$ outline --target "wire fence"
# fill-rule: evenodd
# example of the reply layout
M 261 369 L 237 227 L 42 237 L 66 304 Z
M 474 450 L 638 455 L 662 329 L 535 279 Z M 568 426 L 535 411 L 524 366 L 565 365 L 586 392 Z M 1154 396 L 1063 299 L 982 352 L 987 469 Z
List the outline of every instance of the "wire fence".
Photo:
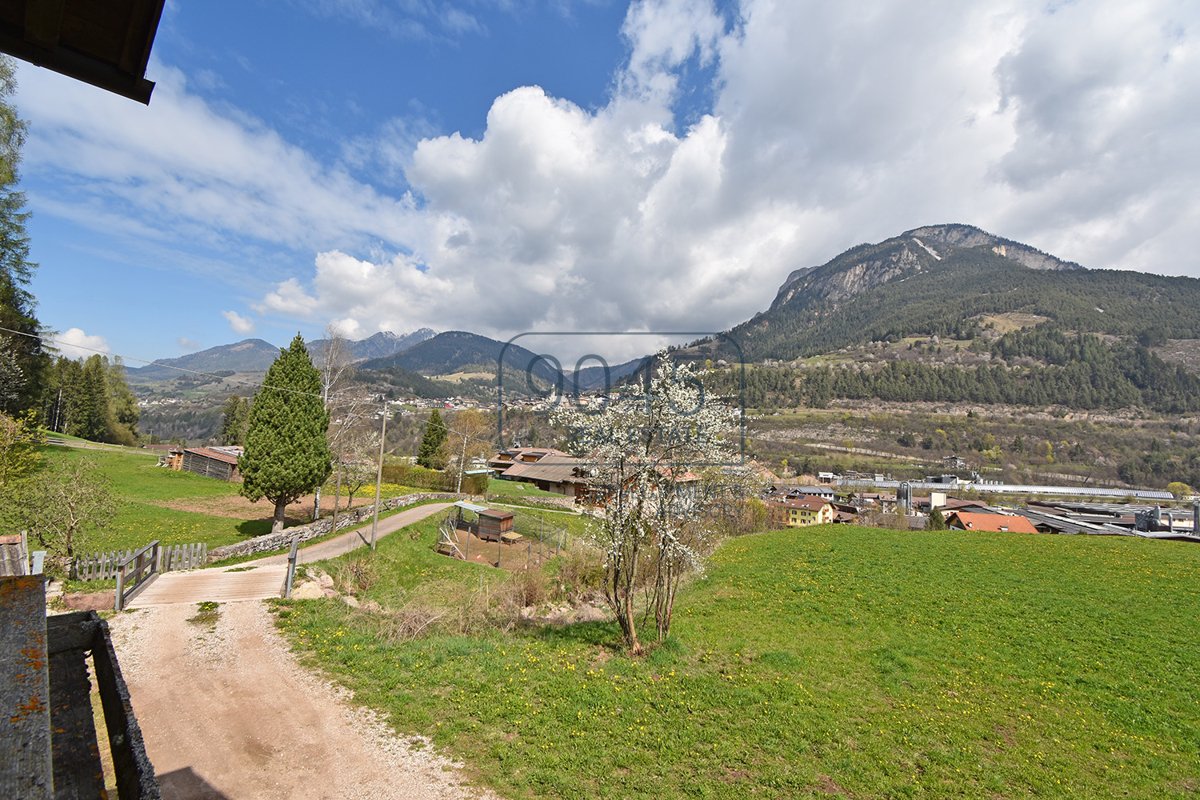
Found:
M 452 508 L 440 525 L 437 549 L 442 554 L 511 571 L 536 568 L 571 548 L 573 536 L 566 526 L 554 524 L 543 515 L 518 512 L 514 513 L 512 533 L 517 536 L 489 537 L 480 535 L 477 526 L 463 521 Z

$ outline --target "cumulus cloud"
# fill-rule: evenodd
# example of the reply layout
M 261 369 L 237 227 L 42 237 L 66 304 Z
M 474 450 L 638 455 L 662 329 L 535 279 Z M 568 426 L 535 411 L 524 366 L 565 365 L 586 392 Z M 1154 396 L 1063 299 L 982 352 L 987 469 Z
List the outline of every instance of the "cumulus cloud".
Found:
M 240 335 L 247 335 L 254 332 L 255 328 L 255 324 L 253 320 L 238 313 L 232 310 L 222 311 L 222 315 L 227 321 L 234 332 Z
M 65 357 L 75 359 L 86 358 L 96 354 L 106 355 L 111 352 L 108 342 L 101 335 L 90 335 L 78 327 L 72 327 L 56 336 L 53 343 Z
M 182 350 L 189 352 L 199 350 L 202 346 L 200 342 L 194 339 L 185 336 L 181 336 L 176 339 L 177 346 Z
M 106 94 L 85 88 L 44 92 L 46 78 L 24 71 L 21 103 L 40 131 L 28 150 L 34 165 L 64 151 L 79 154 L 73 169 L 97 208 L 110 197 L 178 230 L 280 243 L 315 254 L 311 269 L 279 275 L 254 309 L 262 314 L 337 324 L 344 331 L 464 328 L 503 338 L 525 330 L 721 331 L 765 308 L 789 270 L 823 262 L 847 247 L 934 222 L 969 222 L 1090 266 L 1194 273 L 1200 177 L 1200 12 L 1186 0 L 1044 4 L 1038 0 L 932 1 L 917 7 L 876 0 L 842 6 L 811 0 L 743 0 L 725 17 L 710 0 L 638 0 L 630 5 L 622 31 L 628 50 L 606 105 L 586 109 L 535 86 L 519 87 L 494 99 L 481 136 L 433 135 L 425 123 L 390 123 L 376 140 L 350 141 L 336 166 L 325 165 L 259 122 L 216 110 L 189 93 L 181 74 L 164 69 L 153 109 L 141 117 L 112 113 Z M 355 168 L 391 176 L 400 187 L 392 196 L 352 178 Z M 688 81 L 704 80 L 705 107 L 680 112 Z M 327 5 L 371 9 L 380 4 L 340 2 Z
M 278 285 L 275 290 L 268 293 L 264 298 L 261 304 L 256 305 L 256 309 L 261 313 L 273 312 L 295 318 L 304 318 L 310 316 L 316 309 L 318 305 L 318 299 L 307 293 L 298 280 L 294 278 L 289 278 Z

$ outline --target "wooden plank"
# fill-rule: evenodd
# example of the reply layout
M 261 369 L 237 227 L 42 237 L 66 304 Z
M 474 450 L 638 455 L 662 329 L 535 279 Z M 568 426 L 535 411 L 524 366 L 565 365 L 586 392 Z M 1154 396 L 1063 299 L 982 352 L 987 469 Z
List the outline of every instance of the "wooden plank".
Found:
M 48 643 L 48 650 L 51 655 L 67 650 L 76 649 L 90 649 L 98 631 L 98 618 L 93 612 L 73 612 L 64 614 L 58 614 L 48 617 L 46 622 Z

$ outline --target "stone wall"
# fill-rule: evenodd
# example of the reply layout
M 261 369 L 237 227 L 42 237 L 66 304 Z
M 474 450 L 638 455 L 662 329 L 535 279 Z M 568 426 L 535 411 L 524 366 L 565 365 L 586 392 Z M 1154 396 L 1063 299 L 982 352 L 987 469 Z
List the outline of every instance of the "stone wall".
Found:
M 535 496 L 513 496 L 491 493 L 486 496 L 486 503 L 512 508 L 527 507 L 554 510 L 561 510 L 578 511 L 580 507 L 576 503 L 574 498 L 566 496 L 557 497 Z
M 324 518 L 310 524 L 288 528 L 233 544 L 214 548 L 209 551 L 209 561 L 213 562 L 233 557 L 276 551 L 290 546 L 293 540 L 306 541 L 332 532 L 332 518 Z M 380 504 L 381 511 L 414 506 L 430 500 L 454 501 L 464 499 L 465 495 L 437 492 L 430 492 L 407 495 L 383 500 Z M 355 526 L 371 519 L 375 505 L 368 505 L 345 512 L 339 512 L 337 523 L 338 530 Z

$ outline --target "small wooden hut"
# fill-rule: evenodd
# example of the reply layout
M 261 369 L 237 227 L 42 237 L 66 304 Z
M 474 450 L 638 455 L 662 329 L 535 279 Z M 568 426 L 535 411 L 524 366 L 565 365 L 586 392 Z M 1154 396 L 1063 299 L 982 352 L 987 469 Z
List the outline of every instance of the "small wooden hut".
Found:
M 512 512 L 489 509 L 482 509 L 478 514 L 478 536 L 488 541 L 495 541 L 500 540 L 511 541 L 514 533 L 514 516 Z
M 463 501 L 455 502 L 456 517 L 454 526 L 457 530 L 466 531 L 486 541 L 500 541 L 510 544 L 523 538 L 514 531 L 514 516 L 512 512 L 491 509 Z

